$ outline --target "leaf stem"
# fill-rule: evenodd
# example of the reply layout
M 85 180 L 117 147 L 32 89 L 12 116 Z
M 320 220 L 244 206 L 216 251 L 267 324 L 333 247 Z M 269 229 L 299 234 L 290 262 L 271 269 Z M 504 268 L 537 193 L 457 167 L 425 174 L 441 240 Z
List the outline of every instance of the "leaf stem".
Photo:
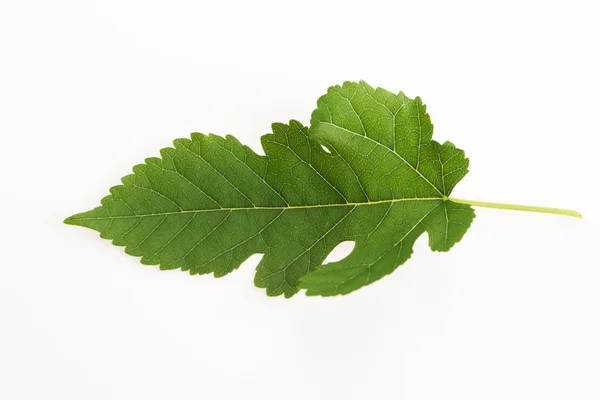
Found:
M 575 217 L 578 218 L 582 218 L 582 215 L 578 212 L 573 210 L 553 208 L 532 206 L 498 203 L 476 201 L 452 198 L 448 198 L 448 200 L 458 203 L 466 204 L 474 206 L 491 208 L 513 210 L 533 212 L 555 214 Z

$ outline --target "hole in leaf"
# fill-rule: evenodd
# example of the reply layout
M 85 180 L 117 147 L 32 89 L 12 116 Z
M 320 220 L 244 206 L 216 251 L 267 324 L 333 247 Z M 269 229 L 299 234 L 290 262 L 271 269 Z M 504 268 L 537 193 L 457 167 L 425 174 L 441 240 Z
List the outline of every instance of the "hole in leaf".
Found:
M 326 153 L 331 154 L 331 152 L 328 148 L 323 145 L 321 145 L 321 147 Z
M 355 246 L 355 241 L 345 241 L 340 243 L 331 251 L 323 262 L 325 264 L 339 261 L 347 257 L 353 250 Z

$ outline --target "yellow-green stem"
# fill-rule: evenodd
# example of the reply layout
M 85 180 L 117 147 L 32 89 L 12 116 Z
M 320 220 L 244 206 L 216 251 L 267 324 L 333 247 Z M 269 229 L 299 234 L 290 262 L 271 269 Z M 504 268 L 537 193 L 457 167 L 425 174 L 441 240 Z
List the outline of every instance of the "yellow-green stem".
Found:
M 452 198 L 447 199 L 457 203 L 467 204 L 474 206 L 491 208 L 513 210 L 534 212 L 563 215 L 575 217 L 582 218 L 582 215 L 576 211 L 572 210 L 554 208 L 531 206 L 500 203 L 485 202 Z

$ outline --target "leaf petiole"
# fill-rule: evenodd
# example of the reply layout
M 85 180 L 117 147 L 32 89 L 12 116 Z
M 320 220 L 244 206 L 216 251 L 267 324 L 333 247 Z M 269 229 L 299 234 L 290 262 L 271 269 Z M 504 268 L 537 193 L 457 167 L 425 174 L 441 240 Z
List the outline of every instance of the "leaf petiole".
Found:
M 466 204 L 474 206 L 491 208 L 513 210 L 533 212 L 570 216 L 578 218 L 582 218 L 582 215 L 578 212 L 573 210 L 563 209 L 544 207 L 520 205 L 501 203 L 485 202 L 452 198 L 447 199 L 457 203 Z

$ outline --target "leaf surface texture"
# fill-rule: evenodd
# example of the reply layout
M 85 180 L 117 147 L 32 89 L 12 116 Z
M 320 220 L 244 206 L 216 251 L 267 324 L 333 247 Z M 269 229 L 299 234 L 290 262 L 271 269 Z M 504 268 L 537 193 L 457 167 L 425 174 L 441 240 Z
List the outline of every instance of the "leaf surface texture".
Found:
M 447 199 L 453 188 L 467 174 L 468 162 L 463 151 L 448 142 L 440 144 L 432 139 L 433 125 L 420 99 L 373 88 L 364 82 L 346 84 L 332 87 L 320 98 L 312 115 L 310 129 L 295 121 L 272 124 L 272 132 L 260 138 L 266 156 L 260 156 L 232 136 L 192 134 L 190 139 L 176 139 L 173 148 L 161 149 L 160 158 L 149 158 L 132 169 L 134 173 L 123 178 L 122 185 L 113 187 L 98 208 L 72 216 L 65 222 L 94 229 L 133 256 L 141 256 L 141 262 L 165 269 L 179 268 L 192 274 L 213 274 L 218 277 L 227 275 L 254 253 L 264 254 L 256 270 L 255 283 L 271 296 L 282 295 L 288 297 L 305 288 L 310 296 L 345 294 L 373 282 L 390 273 L 410 257 L 415 240 L 424 232 L 428 233 L 430 247 L 436 251 L 446 251 L 462 238 L 475 215 L 470 205 L 453 202 Z M 343 260 L 322 265 L 329 252 L 343 241 L 355 241 L 354 251 Z

